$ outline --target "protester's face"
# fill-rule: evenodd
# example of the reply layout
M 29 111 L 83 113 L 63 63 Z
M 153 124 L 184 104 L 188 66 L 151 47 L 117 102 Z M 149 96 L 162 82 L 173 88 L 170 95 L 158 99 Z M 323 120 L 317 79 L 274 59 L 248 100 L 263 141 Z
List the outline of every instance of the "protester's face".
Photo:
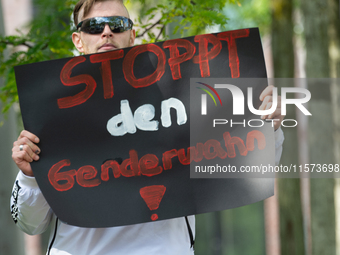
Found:
M 74 44 L 79 52 L 87 54 L 108 51 L 126 47 L 133 46 L 135 37 L 135 31 L 131 30 L 125 31 L 121 33 L 113 33 L 110 29 L 106 23 L 105 28 L 101 34 L 90 34 L 82 32 L 76 32 L 72 34 L 72 39 Z M 83 17 L 82 16 L 83 11 L 81 10 L 79 15 L 80 21 L 90 18 L 94 17 L 115 16 L 121 16 L 128 17 L 128 13 L 125 7 L 121 3 L 114 1 L 105 1 L 101 2 L 95 2 L 87 16 Z

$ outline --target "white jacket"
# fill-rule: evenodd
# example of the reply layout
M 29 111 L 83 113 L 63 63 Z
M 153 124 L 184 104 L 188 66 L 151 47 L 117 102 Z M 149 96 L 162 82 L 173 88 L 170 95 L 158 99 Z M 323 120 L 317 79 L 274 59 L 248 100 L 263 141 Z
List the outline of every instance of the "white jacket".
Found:
M 30 177 L 25 175 L 20 171 L 15 182 L 11 198 L 11 210 L 13 219 L 19 228 L 28 234 L 33 235 L 40 234 L 44 232 L 50 224 L 53 224 L 48 247 L 46 255 L 157 255 L 190 255 L 194 254 L 192 243 L 195 237 L 195 217 L 191 216 L 125 226 L 106 228 L 81 228 L 65 224 L 58 219 L 49 206 L 40 190 L 34 177 Z M 284 139 L 282 130 L 278 129 L 275 133 L 276 162 L 278 165 L 282 152 L 282 144 Z

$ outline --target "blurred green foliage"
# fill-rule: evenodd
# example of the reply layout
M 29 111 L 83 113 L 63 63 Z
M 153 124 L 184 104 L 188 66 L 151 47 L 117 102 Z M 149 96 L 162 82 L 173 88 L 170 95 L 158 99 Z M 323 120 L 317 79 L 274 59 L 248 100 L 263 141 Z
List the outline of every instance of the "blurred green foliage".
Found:
M 28 32 L 18 31 L 18 35 L 12 35 L 5 37 L 0 37 L 0 76 L 5 78 L 4 86 L 0 88 L 0 98 L 4 104 L 2 111 L 5 112 L 10 108 L 13 103 L 18 101 L 14 70 L 14 66 L 43 61 L 74 56 L 75 49 L 71 39 L 71 35 L 74 30 L 74 26 L 71 20 L 73 8 L 78 0 L 34 0 L 33 2 L 35 11 L 33 21 L 27 26 Z M 189 36 L 194 35 L 199 32 L 203 32 L 206 27 L 212 25 L 218 25 L 222 27 L 226 24 L 227 18 L 222 11 L 226 3 L 239 4 L 238 0 L 197 0 L 193 1 L 187 0 L 164 0 L 158 1 L 156 6 L 155 1 L 147 0 L 127 0 L 126 2 L 130 10 L 135 7 L 139 6 L 139 13 L 137 21 L 135 25 L 137 38 L 141 38 L 142 43 L 150 43 L 158 41 L 161 36 L 163 40 L 168 38 L 165 28 L 172 23 L 176 23 L 172 32 L 176 34 Z
M 13 67 L 19 65 L 54 59 L 73 56 L 73 44 L 71 40 L 71 33 L 70 18 L 75 1 L 71 0 L 64 1 L 58 0 L 51 0 L 47 1 L 41 0 L 35 0 L 34 2 L 37 12 L 34 19 L 28 26 L 28 32 L 24 33 L 18 30 L 18 35 L 12 35 L 5 37 L 0 37 L 0 77 L 5 77 L 4 85 L 0 90 L 0 98 L 4 103 L 3 111 L 6 112 L 14 102 L 18 101 L 14 70 Z
M 242 0 L 242 6 L 227 4 L 224 9 L 224 13 L 229 19 L 228 24 L 225 26 L 227 30 L 239 29 L 244 28 L 255 27 L 259 27 L 262 36 L 270 33 L 271 17 L 271 5 L 275 4 L 275 1 L 265 0 Z

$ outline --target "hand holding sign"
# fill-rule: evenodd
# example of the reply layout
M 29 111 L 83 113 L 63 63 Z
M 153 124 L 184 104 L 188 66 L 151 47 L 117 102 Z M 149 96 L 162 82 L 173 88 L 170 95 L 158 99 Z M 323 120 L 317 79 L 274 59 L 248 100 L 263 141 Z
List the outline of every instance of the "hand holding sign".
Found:
M 17 140 L 17 141 L 14 142 L 12 150 L 12 157 L 14 161 L 18 167 L 25 175 L 30 176 L 34 176 L 30 163 L 31 163 L 40 159 L 39 158 L 38 154 L 40 153 L 40 148 L 34 143 L 39 143 L 39 138 L 33 134 L 25 130 L 23 131 L 22 131 Z

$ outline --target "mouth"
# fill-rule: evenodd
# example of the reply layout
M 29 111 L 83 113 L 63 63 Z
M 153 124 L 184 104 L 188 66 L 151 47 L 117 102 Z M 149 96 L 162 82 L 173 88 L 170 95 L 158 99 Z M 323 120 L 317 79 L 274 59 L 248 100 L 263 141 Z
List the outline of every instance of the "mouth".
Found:
M 106 43 L 104 44 L 98 48 L 98 51 L 105 51 L 117 49 L 117 47 L 110 43 Z

